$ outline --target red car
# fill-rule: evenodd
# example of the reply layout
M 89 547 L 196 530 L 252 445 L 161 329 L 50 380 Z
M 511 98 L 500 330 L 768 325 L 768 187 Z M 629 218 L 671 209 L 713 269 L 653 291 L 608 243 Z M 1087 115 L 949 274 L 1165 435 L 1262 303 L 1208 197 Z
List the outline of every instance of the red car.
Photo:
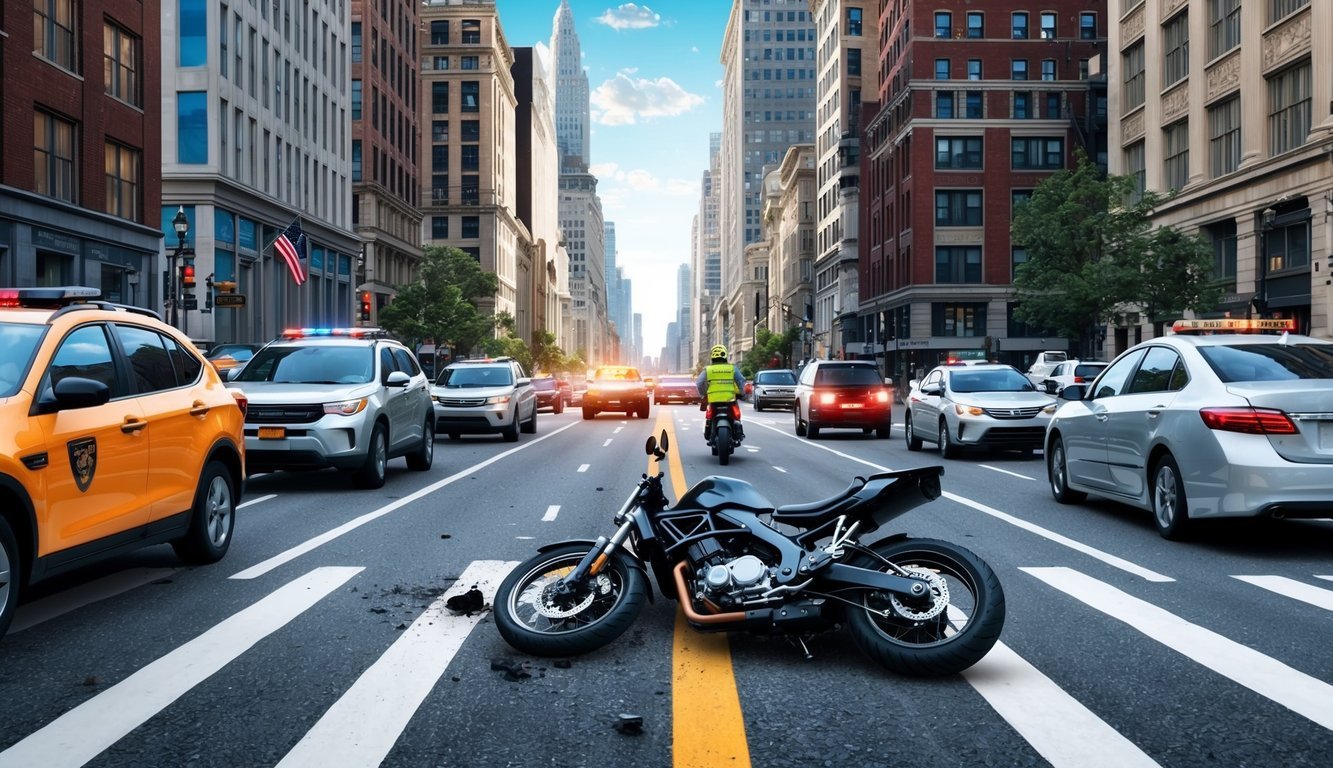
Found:
M 537 410 L 550 409 L 556 414 L 561 414 L 568 402 L 568 397 L 560 386 L 560 382 L 554 377 L 549 376 L 532 378 L 531 382 L 537 398 Z
M 700 399 L 694 378 L 686 375 L 666 375 L 659 378 L 653 393 L 653 404 L 658 404 L 670 402 L 699 403 Z

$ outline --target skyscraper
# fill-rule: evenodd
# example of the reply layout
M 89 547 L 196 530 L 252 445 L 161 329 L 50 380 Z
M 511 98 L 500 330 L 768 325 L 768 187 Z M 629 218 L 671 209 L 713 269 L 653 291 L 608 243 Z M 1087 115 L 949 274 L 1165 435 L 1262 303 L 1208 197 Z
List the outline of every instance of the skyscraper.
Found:
M 585 167 L 590 163 L 589 123 L 589 90 L 588 79 L 583 67 L 581 50 L 572 12 L 567 0 L 562 0 L 553 21 L 553 32 L 550 45 L 555 62 L 556 98 L 556 128 L 562 168 L 566 167 L 567 158 L 578 158 L 577 162 L 568 167 Z

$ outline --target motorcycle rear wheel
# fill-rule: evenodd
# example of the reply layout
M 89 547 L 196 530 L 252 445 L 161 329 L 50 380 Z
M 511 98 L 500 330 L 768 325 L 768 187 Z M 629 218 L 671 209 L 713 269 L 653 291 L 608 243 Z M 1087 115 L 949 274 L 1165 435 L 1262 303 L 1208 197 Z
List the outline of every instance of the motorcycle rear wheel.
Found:
M 940 576 L 947 591 L 947 607 L 932 618 L 930 607 L 891 600 L 888 593 L 864 590 L 855 600 L 861 607 L 847 607 L 847 624 L 855 644 L 870 658 L 896 673 L 920 677 L 937 677 L 955 674 L 973 665 L 988 653 L 998 640 L 1006 616 L 1005 598 L 999 580 L 991 568 L 971 551 L 945 541 L 907 538 L 877 543 L 869 548 L 902 569 Z M 861 554 L 850 564 L 886 572 L 893 572 L 882 562 Z
M 733 449 L 730 426 L 720 425 L 715 429 L 714 442 L 717 448 L 717 453 L 720 465 L 727 466 Z
M 572 543 L 552 548 L 520 564 L 501 583 L 495 599 L 495 623 L 502 637 L 515 649 L 538 656 L 556 657 L 583 654 L 607 645 L 624 633 L 638 616 L 647 598 L 647 580 L 642 570 L 624 553 L 615 554 L 599 574 L 587 578 L 582 586 L 569 596 L 556 596 L 553 591 L 556 582 L 574 569 L 590 548 L 585 544 Z

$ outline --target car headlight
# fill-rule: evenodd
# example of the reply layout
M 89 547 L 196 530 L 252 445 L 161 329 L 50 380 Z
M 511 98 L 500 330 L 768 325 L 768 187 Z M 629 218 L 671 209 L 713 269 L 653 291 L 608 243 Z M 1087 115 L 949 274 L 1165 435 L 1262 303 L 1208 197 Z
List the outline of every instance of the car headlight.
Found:
M 354 415 L 364 410 L 368 402 L 367 398 L 356 399 L 329 403 L 324 404 L 323 408 L 325 415 Z
M 985 414 L 985 410 L 979 407 L 955 404 L 954 408 L 957 415 L 962 416 L 966 415 L 975 416 L 980 416 Z
M 511 399 L 509 395 L 499 395 L 487 398 L 487 404 L 507 404 Z
M 1054 414 L 1058 408 L 1058 403 L 1052 403 L 1042 409 L 1042 413 L 1049 415 Z

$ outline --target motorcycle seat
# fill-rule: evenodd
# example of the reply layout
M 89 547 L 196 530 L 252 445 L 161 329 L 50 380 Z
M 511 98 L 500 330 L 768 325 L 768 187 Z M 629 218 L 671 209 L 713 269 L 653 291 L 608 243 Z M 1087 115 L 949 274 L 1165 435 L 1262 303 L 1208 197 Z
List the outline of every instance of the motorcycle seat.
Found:
M 802 526 L 806 526 L 817 522 L 836 506 L 850 498 L 865 485 L 865 479 L 858 477 L 843 491 L 829 498 L 807 503 L 782 505 L 773 509 L 772 518 L 774 522 Z

